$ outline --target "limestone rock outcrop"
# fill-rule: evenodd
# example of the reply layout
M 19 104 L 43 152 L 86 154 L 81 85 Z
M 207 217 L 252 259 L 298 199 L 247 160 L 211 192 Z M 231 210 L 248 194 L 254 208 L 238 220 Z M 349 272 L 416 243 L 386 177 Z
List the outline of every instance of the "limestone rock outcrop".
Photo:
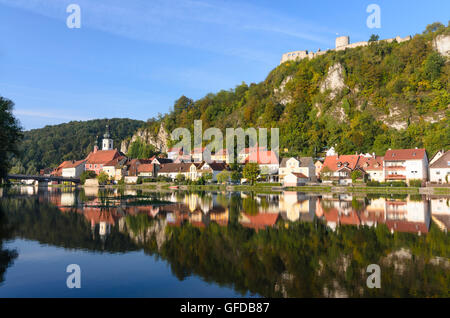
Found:
M 448 57 L 450 57 L 450 35 L 440 34 L 442 35 L 439 35 L 434 39 L 433 44 L 434 48 L 442 55 Z
M 340 91 L 346 87 L 346 86 L 344 82 L 344 70 L 343 66 L 339 63 L 337 63 L 329 67 L 327 76 L 320 86 L 320 90 L 322 94 L 324 92 L 328 90 L 332 91 L 331 92 L 329 97 L 334 98 Z
M 130 145 L 135 141 L 139 139 L 146 143 L 151 145 L 161 152 L 167 152 L 168 148 L 168 144 L 169 134 L 166 130 L 162 122 L 158 132 L 156 135 L 152 132 L 147 129 L 138 129 L 135 133 L 130 140 L 123 140 L 121 144 L 120 151 L 125 154 L 127 153 Z

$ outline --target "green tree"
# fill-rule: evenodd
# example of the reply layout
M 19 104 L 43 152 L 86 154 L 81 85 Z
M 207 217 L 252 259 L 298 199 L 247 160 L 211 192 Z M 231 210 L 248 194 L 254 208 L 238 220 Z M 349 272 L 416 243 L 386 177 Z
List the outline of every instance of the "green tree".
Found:
M 353 183 L 354 183 L 359 179 L 362 177 L 362 172 L 359 170 L 355 170 L 351 172 L 351 178 Z
M 109 177 L 107 173 L 103 171 L 101 171 L 97 177 L 98 183 L 102 185 L 108 183 Z
M 379 35 L 372 34 L 370 37 L 369 41 L 367 42 L 375 42 L 379 40 Z
M 236 170 L 233 170 L 231 173 L 231 180 L 234 182 L 240 182 L 242 176 L 240 172 Z
M 178 184 L 181 184 L 185 182 L 186 180 L 186 178 L 184 174 L 179 173 L 175 178 L 175 182 Z
M 427 25 L 425 31 L 422 33 L 426 34 L 429 34 L 445 28 L 445 26 L 440 22 L 434 22 L 434 23 Z
M 251 162 L 246 164 L 243 170 L 243 177 L 247 179 L 250 183 L 252 185 L 254 185 L 258 176 L 260 172 L 260 171 L 259 167 L 257 163 L 251 163 Z
M 231 173 L 228 171 L 225 170 L 221 172 L 217 175 L 216 179 L 217 177 L 217 182 L 220 183 L 224 183 L 226 182 L 230 179 Z
M 427 57 L 424 63 L 424 70 L 425 78 L 432 82 L 438 79 L 441 75 L 441 70 L 442 68 L 445 64 L 445 58 L 442 56 L 437 52 L 431 52 Z
M 80 176 L 80 183 L 84 185 L 85 181 L 88 179 L 93 179 L 97 177 L 96 173 L 94 171 L 86 170 L 87 171 L 83 171 Z
M 0 96 L 0 166 L 0 184 L 3 182 L 11 166 L 11 156 L 19 154 L 18 145 L 23 136 L 21 132 L 21 128 L 19 123 L 12 113 L 14 105 L 12 101 L 4 98 Z

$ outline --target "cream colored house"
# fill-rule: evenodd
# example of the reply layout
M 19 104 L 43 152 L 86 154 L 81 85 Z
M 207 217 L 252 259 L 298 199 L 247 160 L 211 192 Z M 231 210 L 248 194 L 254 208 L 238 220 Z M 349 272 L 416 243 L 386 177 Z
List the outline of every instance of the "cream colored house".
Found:
M 435 183 L 443 184 L 450 183 L 450 150 L 444 153 L 443 150 L 433 157 L 432 162 L 429 167 L 430 182 Z
M 289 158 L 283 158 L 279 167 L 279 181 L 284 183 L 284 178 L 291 173 L 298 173 L 302 174 L 308 178 L 308 180 L 313 182 L 317 181 L 316 172 L 316 168 L 311 157 L 306 157 L 296 158 L 293 157 Z
M 125 165 L 127 158 L 123 156 L 116 158 L 104 164 L 102 168 L 102 171 L 106 173 L 110 179 L 113 179 L 117 181 L 121 180 L 126 174 L 126 165 Z

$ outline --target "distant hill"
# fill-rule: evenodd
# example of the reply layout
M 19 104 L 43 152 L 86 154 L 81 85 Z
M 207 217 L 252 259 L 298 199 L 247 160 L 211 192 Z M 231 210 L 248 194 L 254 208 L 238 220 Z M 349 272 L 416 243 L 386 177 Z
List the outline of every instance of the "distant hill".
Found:
M 226 127 L 278 127 L 280 131 L 280 149 L 287 148 L 289 152 L 284 155 L 314 155 L 327 147 L 335 146 L 339 153 L 374 152 L 381 155 L 389 148 L 425 147 L 431 153 L 441 148 L 450 146 L 450 69 L 448 45 L 450 41 L 450 27 L 434 22 L 421 34 L 414 35 L 411 40 L 400 43 L 383 41 L 371 42 L 368 46 L 336 51 L 329 51 L 322 55 L 309 59 L 285 62 L 273 69 L 263 82 L 248 85 L 244 83 L 231 90 L 223 90 L 194 101 L 184 96 L 177 100 L 171 112 L 157 119 L 149 120 L 134 137 L 145 136 L 144 141 L 150 144 L 157 144 L 156 136 L 162 122 L 168 133 L 178 126 L 192 129 L 194 119 L 203 120 L 203 128 L 216 127 L 225 132 Z M 128 148 L 125 142 L 123 149 Z
M 65 160 L 81 159 L 86 157 L 89 152 L 93 149 L 96 137 L 99 136 L 99 147 L 101 147 L 101 141 L 102 137 L 105 132 L 105 126 L 108 124 L 110 128 L 110 134 L 114 141 L 114 147 L 120 149 L 120 145 L 123 139 L 129 138 L 145 122 L 131 119 L 101 119 L 85 121 L 74 121 L 62 124 L 49 126 L 24 132 L 24 139 L 20 146 L 21 154 L 20 158 L 14 158 L 12 171 L 19 172 L 37 172 L 40 168 L 55 167 Z

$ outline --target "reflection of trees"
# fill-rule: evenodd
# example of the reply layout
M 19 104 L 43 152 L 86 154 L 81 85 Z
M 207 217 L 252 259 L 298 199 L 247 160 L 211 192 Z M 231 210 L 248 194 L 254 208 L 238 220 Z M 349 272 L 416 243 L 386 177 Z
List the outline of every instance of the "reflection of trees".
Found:
M 0 283 L 4 282 L 4 275 L 8 267 L 12 264 L 14 260 L 17 256 L 17 252 L 16 251 L 4 249 L 3 245 L 5 240 L 11 238 L 12 232 L 12 225 L 8 224 L 6 214 L 3 207 L 3 204 L 0 204 Z
M 74 210 L 63 212 L 53 205 L 41 202 L 35 197 L 29 197 L 27 198 L 2 198 L 0 206 L 5 212 L 8 226 L 13 226 L 13 236 L 23 238 L 39 241 L 39 242 L 67 248 L 72 248 L 114 252 L 123 252 L 137 249 L 136 245 L 133 243 L 129 237 L 119 232 L 117 227 L 112 227 L 111 232 L 105 241 L 101 239 L 98 233 L 92 231 L 91 225 L 82 213 L 78 213 Z
M 258 214 L 259 205 L 256 199 L 255 198 L 253 191 L 252 193 L 243 199 L 243 203 L 242 204 L 243 208 L 243 212 L 249 215 L 254 215 Z
M 329 231 L 325 225 L 317 220 L 310 223 L 295 222 L 286 227 L 281 223 L 278 227 L 256 232 L 231 222 L 227 228 L 211 224 L 203 230 L 188 224 L 178 227 L 170 227 L 170 238 L 158 251 L 150 247 L 155 245 L 150 244 L 145 247 L 169 262 L 173 272 L 180 280 L 192 275 L 198 275 L 208 282 L 214 282 L 222 286 L 230 286 L 243 295 L 249 292 L 269 297 L 302 297 L 345 296 L 355 297 L 368 296 L 400 297 L 423 296 L 448 296 L 450 282 L 445 265 L 432 265 L 430 259 L 435 256 L 450 257 L 450 238 L 445 234 L 433 227 L 425 238 L 409 233 L 399 233 L 391 234 L 386 226 L 382 225 L 377 228 L 342 226 L 339 232 Z M 366 267 L 373 263 L 381 265 L 383 274 L 382 289 L 366 289 Z M 391 253 L 403 247 L 411 251 L 413 257 L 391 261 Z

